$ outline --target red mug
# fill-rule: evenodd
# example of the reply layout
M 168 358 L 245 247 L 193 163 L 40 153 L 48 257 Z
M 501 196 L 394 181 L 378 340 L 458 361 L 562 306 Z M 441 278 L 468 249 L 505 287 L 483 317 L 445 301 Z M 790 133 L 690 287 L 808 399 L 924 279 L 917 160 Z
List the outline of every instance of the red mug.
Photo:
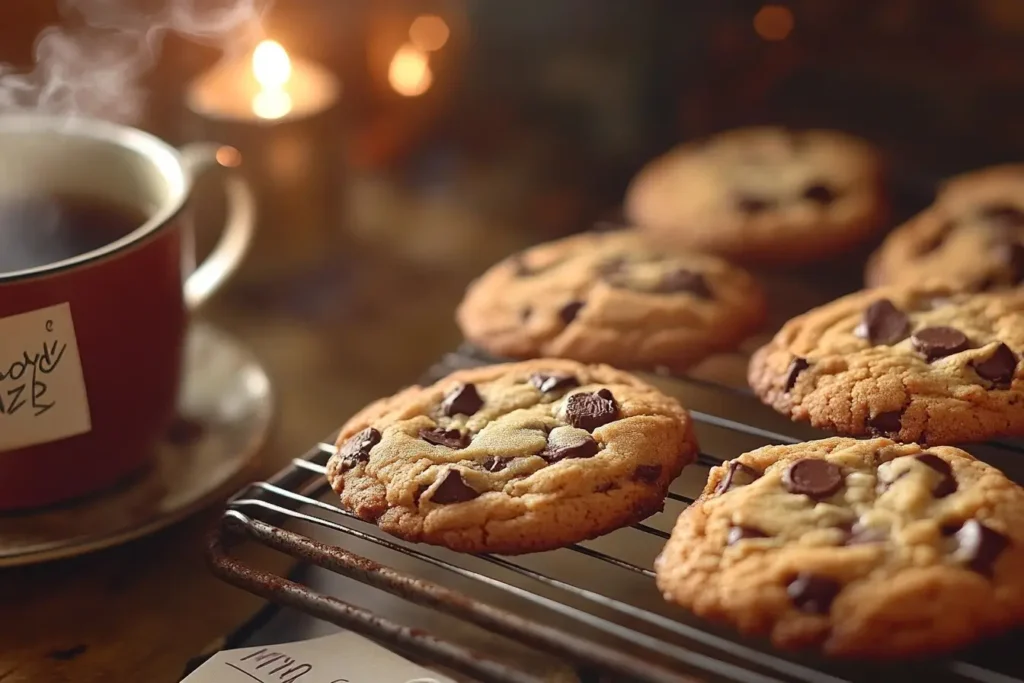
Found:
M 0 117 L 0 196 L 23 193 L 72 194 L 139 209 L 149 218 L 136 229 L 93 251 L 42 266 L 0 274 L 0 510 L 14 510 L 50 504 L 97 492 L 145 466 L 174 414 L 181 376 L 183 347 L 190 313 L 206 300 L 239 266 L 253 235 L 255 202 L 246 183 L 233 171 L 224 175 L 230 213 L 220 240 L 206 261 L 193 268 L 191 229 L 186 203 L 198 176 L 216 164 L 217 145 L 195 144 L 179 150 L 140 130 L 92 120 L 13 115 Z

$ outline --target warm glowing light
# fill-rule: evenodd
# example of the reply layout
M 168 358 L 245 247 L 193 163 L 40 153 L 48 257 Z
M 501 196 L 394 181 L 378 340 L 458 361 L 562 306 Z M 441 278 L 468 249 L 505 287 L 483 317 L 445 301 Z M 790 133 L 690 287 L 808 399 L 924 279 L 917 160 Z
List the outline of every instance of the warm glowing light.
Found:
M 399 94 L 408 97 L 413 97 L 421 95 L 429 89 L 433 80 L 433 74 L 430 68 L 427 54 L 409 43 L 401 47 L 395 54 L 390 64 L 388 76 L 391 87 Z
M 441 17 L 434 15 L 421 15 L 414 20 L 409 29 L 409 36 L 412 43 L 421 50 L 429 52 L 441 49 L 448 41 L 450 34 L 449 27 Z
M 292 70 L 291 61 L 285 49 L 278 42 L 271 40 L 263 40 L 254 50 L 252 58 L 253 75 L 262 88 L 254 97 L 252 102 L 253 112 L 262 119 L 277 119 L 286 115 L 292 110 L 292 101 L 290 95 L 283 89 L 290 79 Z
M 221 146 L 216 151 L 215 156 L 217 163 L 224 167 L 231 168 L 238 167 L 242 162 L 241 154 L 238 149 L 230 146 Z
M 258 83 L 266 89 L 279 89 L 289 80 L 291 73 L 291 61 L 284 47 L 278 42 L 271 40 L 264 40 L 254 50 L 252 58 L 253 73 Z
M 792 11 L 783 5 L 766 4 L 756 14 L 753 21 L 756 33 L 762 38 L 769 41 L 781 41 L 787 39 L 794 27 L 794 19 Z

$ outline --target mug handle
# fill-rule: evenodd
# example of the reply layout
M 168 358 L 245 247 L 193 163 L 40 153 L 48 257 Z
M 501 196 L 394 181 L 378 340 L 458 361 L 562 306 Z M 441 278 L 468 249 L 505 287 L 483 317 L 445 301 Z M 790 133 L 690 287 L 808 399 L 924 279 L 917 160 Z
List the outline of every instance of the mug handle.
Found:
M 227 167 L 228 174 L 224 179 L 225 190 L 227 197 L 227 216 L 220 240 L 209 255 L 188 277 L 184 286 L 184 298 L 186 307 L 193 312 L 209 299 L 240 266 L 250 246 L 254 234 L 256 218 L 256 201 L 250 185 L 233 167 Z M 207 171 L 222 164 L 217 160 L 217 151 L 225 146 L 214 143 L 192 143 L 182 147 L 179 151 L 183 164 L 194 180 Z

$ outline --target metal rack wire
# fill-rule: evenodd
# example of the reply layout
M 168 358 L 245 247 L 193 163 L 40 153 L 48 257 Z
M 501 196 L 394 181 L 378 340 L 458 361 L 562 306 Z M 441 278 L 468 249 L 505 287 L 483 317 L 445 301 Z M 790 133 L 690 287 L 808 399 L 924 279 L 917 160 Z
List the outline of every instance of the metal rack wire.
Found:
M 689 469 L 699 476 L 674 483 L 664 518 L 638 524 L 616 533 L 613 544 L 585 543 L 543 555 L 559 555 L 542 569 L 530 557 L 463 556 L 429 546 L 408 544 L 384 535 L 335 505 L 320 499 L 327 490 L 323 468 L 333 449 L 333 438 L 318 444 L 270 480 L 253 484 L 234 497 L 211 541 L 210 556 L 214 571 L 227 581 L 259 595 L 381 641 L 398 650 L 487 683 L 537 683 L 544 679 L 478 649 L 395 623 L 359 607 L 241 563 L 228 553 L 233 544 L 243 540 L 253 541 L 425 607 L 437 610 L 576 666 L 582 680 L 619 680 L 665 683 L 687 680 L 722 680 L 756 683 L 787 681 L 806 683 L 839 683 L 859 681 L 975 681 L 981 683 L 1024 682 L 1020 653 L 1024 635 L 1018 632 L 952 659 L 881 665 L 829 661 L 781 654 L 759 641 L 740 638 L 657 600 L 650 562 L 617 554 L 613 549 L 645 538 L 654 549 L 666 539 L 671 521 L 699 491 L 702 474 L 725 458 L 715 453 L 770 443 L 797 442 L 794 437 L 711 413 L 693 411 L 698 428 L 713 446 Z M 436 570 L 472 589 L 457 589 L 378 562 L 348 549 L 359 541 Z M 299 522 L 329 531 L 331 543 L 322 543 L 283 527 Z M 624 597 L 612 589 L 628 581 L 641 586 L 645 595 L 627 591 Z M 1022 457 L 1014 446 L 995 446 L 995 450 Z M 611 577 L 594 584 L 583 579 L 592 573 Z M 511 599 L 518 609 L 503 606 Z M 624 534 L 637 536 L 626 544 Z

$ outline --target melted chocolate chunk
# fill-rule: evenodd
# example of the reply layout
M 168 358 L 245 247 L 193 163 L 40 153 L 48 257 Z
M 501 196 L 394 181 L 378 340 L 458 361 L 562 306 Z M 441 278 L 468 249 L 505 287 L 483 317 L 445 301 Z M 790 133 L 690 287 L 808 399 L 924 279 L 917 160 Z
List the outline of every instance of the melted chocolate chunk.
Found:
M 838 195 L 830 186 L 824 183 L 816 183 L 807 187 L 802 194 L 804 198 L 822 205 L 827 205 L 833 203 L 836 199 Z
M 1024 212 L 1016 207 L 1008 204 L 994 204 L 982 207 L 979 213 L 984 221 L 1000 228 L 1010 229 L 1024 226 Z
M 447 416 L 453 416 L 458 414 L 473 415 L 483 406 L 484 402 L 477 391 L 475 385 L 470 383 L 460 385 L 452 390 L 445 398 L 441 405 L 443 413 Z
M 468 501 L 477 498 L 480 494 L 465 483 L 460 472 L 454 469 L 448 469 L 445 473 L 441 482 L 432 495 L 430 501 L 437 504 L 450 504 Z
M 969 341 L 966 335 L 953 327 L 943 326 L 920 329 L 912 335 L 911 342 L 914 350 L 922 354 L 930 362 L 934 360 L 954 354 L 967 349 L 969 345 Z
M 568 325 L 576 318 L 579 312 L 584 306 L 584 302 L 580 301 L 570 301 L 561 308 L 559 312 L 559 316 L 564 324 Z
M 956 533 L 956 538 L 961 550 L 965 551 L 965 558 L 969 567 L 976 572 L 989 576 L 993 573 L 994 565 L 1000 555 L 1009 544 L 1009 538 L 976 520 L 972 519 L 964 523 Z
M 504 470 L 512 460 L 512 458 L 503 458 L 495 456 L 490 456 L 485 459 L 482 465 L 485 470 L 491 472 L 498 472 Z
M 751 196 L 742 196 L 737 198 L 736 205 L 742 212 L 750 214 L 758 214 L 771 208 L 774 204 L 773 200 Z
M 902 428 L 902 410 L 882 412 L 868 419 L 867 424 L 868 429 L 874 434 L 879 435 L 886 435 L 897 434 Z
M 554 442 L 550 439 L 539 455 L 551 464 L 567 459 L 576 459 L 592 457 L 598 453 L 600 449 L 598 442 L 588 435 L 581 435 L 577 439 Z
M 910 321 L 906 314 L 899 309 L 889 299 L 880 299 L 867 307 L 862 320 L 853 333 L 859 337 L 867 340 L 873 345 L 892 345 L 902 340 L 910 331 Z
M 703 274 L 680 268 L 665 274 L 653 290 L 658 293 L 676 293 L 687 292 L 704 299 L 712 299 L 713 295 Z
M 1018 358 L 1006 344 L 1000 343 L 987 359 L 973 362 L 973 366 L 976 374 L 998 386 L 1009 387 L 1016 373 Z
M 342 463 L 346 469 L 353 467 L 359 462 L 365 462 L 369 460 L 371 449 L 381 441 L 381 433 L 373 428 L 366 428 L 348 439 L 339 450 L 339 455 L 342 459 Z
M 787 393 L 792 390 L 800 374 L 810 366 L 809 362 L 805 359 L 800 357 L 796 357 L 791 362 L 787 370 L 787 375 L 785 383 L 784 390 Z
M 446 430 L 440 427 L 432 429 L 420 429 L 419 434 L 420 438 L 429 443 L 445 447 L 456 450 L 464 448 L 469 444 L 469 436 L 456 429 Z
M 727 545 L 731 546 L 742 540 L 762 538 L 767 538 L 769 535 L 756 528 L 745 526 L 732 526 L 729 531 L 727 539 Z
M 595 393 L 580 393 L 574 394 L 567 399 L 565 407 L 566 418 L 572 426 L 591 432 L 597 428 L 618 419 L 619 413 L 618 405 L 609 389 L 602 389 Z
M 542 393 L 546 393 L 565 390 L 579 386 L 579 381 L 575 376 L 570 374 L 544 373 L 534 373 L 529 379 L 530 383 Z
M 819 614 L 827 614 L 830 610 L 832 603 L 841 590 L 841 585 L 836 581 L 830 578 L 807 573 L 800 573 L 787 585 L 787 593 L 793 605 L 800 611 Z
M 1024 280 L 1024 245 L 1014 241 L 1006 241 L 998 243 L 994 248 L 995 257 L 998 261 L 1008 267 L 1010 275 L 1008 284 L 1014 285 L 1019 284 Z M 1001 283 L 997 281 L 989 283 L 989 288 Z
M 950 465 L 938 456 L 928 452 L 915 456 L 915 460 L 929 467 L 940 475 L 940 480 L 934 487 L 932 492 L 934 496 L 938 498 L 945 497 L 955 492 L 958 487 Z
M 762 473 L 742 463 L 737 460 L 733 460 L 724 465 L 725 469 L 725 473 L 715 490 L 715 494 L 721 494 L 738 487 L 744 486 L 749 484 L 761 477 Z
M 639 465 L 635 470 L 633 476 L 635 480 L 647 483 L 655 483 L 660 479 L 662 472 L 662 466 L 658 465 Z
M 782 478 L 783 485 L 791 493 L 806 495 L 816 500 L 821 500 L 827 498 L 837 492 L 843 485 L 843 476 L 839 467 L 824 460 L 807 458 L 799 460 L 791 464 L 785 471 Z

